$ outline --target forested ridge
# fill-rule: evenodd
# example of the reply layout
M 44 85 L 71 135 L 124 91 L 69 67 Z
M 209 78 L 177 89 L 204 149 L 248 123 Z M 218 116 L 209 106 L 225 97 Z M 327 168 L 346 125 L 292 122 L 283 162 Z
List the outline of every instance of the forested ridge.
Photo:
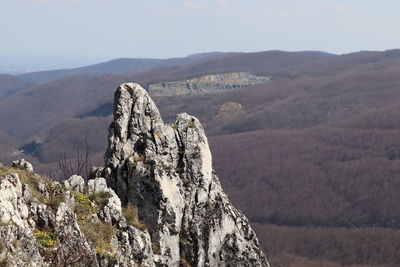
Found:
M 199 118 L 204 126 L 211 145 L 215 169 L 229 198 L 250 220 L 273 266 L 398 266 L 400 262 L 400 211 L 397 206 L 400 201 L 400 84 L 400 51 L 393 50 L 384 52 L 362 52 L 338 56 L 315 53 L 286 53 L 277 51 L 251 54 L 239 53 L 220 54 L 179 64 L 158 67 L 154 69 L 121 74 L 83 74 L 65 77 L 22 90 L 0 101 L 0 121 L 6 126 L 1 129 L 2 160 L 6 161 L 15 156 L 15 149 L 32 142 L 39 144 L 33 154 L 25 156 L 45 173 L 57 168 L 57 163 L 63 153 L 73 161 L 78 147 L 83 148 L 87 139 L 94 163 L 100 163 L 105 149 L 106 128 L 111 121 L 112 93 L 119 82 L 134 81 L 146 85 L 156 82 L 181 80 L 208 74 L 235 71 L 248 71 L 255 75 L 273 77 L 271 82 L 224 93 L 209 95 L 154 98 L 165 121 L 172 122 L 176 113 L 186 112 Z M 12 108 L 30 102 L 33 112 L 19 115 L 11 120 Z M 37 132 L 30 131 L 28 126 L 43 117 L 46 122 Z M 70 98 L 62 90 L 72 90 L 74 96 Z M 57 110 L 57 114 L 49 115 L 51 110 Z

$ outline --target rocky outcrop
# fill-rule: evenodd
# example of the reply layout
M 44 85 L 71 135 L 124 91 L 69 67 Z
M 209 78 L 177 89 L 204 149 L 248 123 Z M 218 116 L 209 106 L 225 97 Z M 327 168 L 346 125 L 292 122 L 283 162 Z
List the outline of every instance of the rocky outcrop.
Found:
M 1 222 L 0 231 L 0 246 L 1 250 L 0 255 L 1 259 L 0 262 L 7 264 L 13 263 L 13 266 L 42 266 L 43 262 L 40 256 L 38 247 L 35 244 L 32 230 L 29 226 L 28 220 L 29 212 L 25 197 L 27 194 L 26 189 L 22 184 L 17 173 L 11 173 L 5 175 L 0 181 L 0 218 Z
M 103 175 L 125 205 L 134 205 L 138 210 L 139 219 L 147 226 L 152 245 L 154 263 L 159 266 L 269 266 L 261 250 L 256 236 L 244 215 L 234 208 L 222 189 L 219 181 L 212 168 L 212 158 L 204 131 L 199 121 L 194 117 L 184 113 L 178 115 L 175 124 L 171 125 L 164 124 L 156 106 L 144 89 L 137 84 L 130 83 L 121 85 L 115 93 L 114 120 L 110 126 L 108 147 L 105 157 L 105 167 Z
M 170 96 L 175 95 L 198 94 L 203 94 L 216 93 L 240 88 L 262 83 L 268 82 L 272 79 L 268 77 L 255 76 L 247 72 L 236 72 L 234 73 L 229 73 L 200 76 L 202 77 L 182 81 L 168 82 L 153 84 L 150 85 L 148 89 L 150 95 L 157 96 Z
M 69 178 L 69 179 L 64 181 L 63 183 L 65 188 L 70 190 L 74 190 L 80 193 L 83 193 L 85 183 L 83 177 L 76 175 L 74 175 Z
M 33 172 L 33 168 L 32 164 L 28 162 L 23 159 L 18 159 L 20 160 L 16 160 L 12 162 L 12 166 L 15 167 L 27 170 L 31 172 Z
M 98 267 L 119 266 L 123 267 L 134 266 L 154 266 L 153 254 L 149 233 L 144 229 L 138 229 L 128 222 L 125 216 L 133 216 L 128 213 L 124 215 L 120 199 L 112 189 L 107 187 L 105 178 L 95 178 L 85 185 L 82 177 L 74 175 L 62 184 L 48 180 L 20 167 L 6 167 L 0 166 L 0 266 L 7 266 L 82 266 Z
M 32 165 L 24 160 L 17 161 L 10 167 L 0 166 L 0 266 L 75 266 L 112 267 L 207 266 L 268 266 L 255 234 L 244 215 L 234 208 L 223 191 L 217 177 L 212 168 L 212 158 L 202 126 L 196 118 L 185 113 L 179 114 L 174 125 L 164 124 L 157 108 L 145 90 L 135 83 L 121 85 L 115 93 L 114 120 L 110 127 L 108 150 L 105 155 L 106 167 L 92 168 L 87 184 L 82 177 L 75 175 L 61 183 L 34 174 Z

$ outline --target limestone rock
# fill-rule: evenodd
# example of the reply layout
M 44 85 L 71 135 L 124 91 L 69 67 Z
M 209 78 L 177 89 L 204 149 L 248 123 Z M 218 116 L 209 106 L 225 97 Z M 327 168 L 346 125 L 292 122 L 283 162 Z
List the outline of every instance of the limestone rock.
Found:
M 72 175 L 68 180 L 64 181 L 64 186 L 68 189 L 74 190 L 78 192 L 83 193 L 84 187 L 84 183 L 85 185 L 84 179 L 80 176 L 76 175 Z
M 2 246 L 2 249 L 0 253 L 0 257 L 7 265 L 5 266 L 26 267 L 26 266 L 39 267 L 46 266 L 39 252 L 38 246 L 32 232 L 29 228 L 22 228 L 15 225 L 10 224 L 0 227 L 0 242 Z
M 104 221 L 108 223 L 115 224 L 120 223 L 124 220 L 126 219 L 123 218 L 122 211 L 121 202 L 119 198 L 113 190 L 109 188 L 107 188 L 104 192 L 108 193 L 109 197 L 108 198 L 105 205 L 102 208 L 99 214 L 100 218 Z
M 27 170 L 28 171 L 33 172 L 33 168 L 32 164 L 28 162 L 23 159 L 18 159 L 20 160 L 16 160 L 12 162 L 12 166 L 15 167 Z
M 33 218 L 35 222 L 35 226 L 42 229 L 49 229 L 54 227 L 54 223 L 55 217 L 51 208 L 46 205 L 42 203 L 35 202 L 30 204 L 30 214 L 32 218 Z
M 141 231 L 133 226 L 129 226 L 121 229 L 114 237 L 112 242 L 116 248 L 117 252 L 117 256 L 121 261 L 122 264 L 119 266 L 124 266 L 151 267 L 155 266 L 151 244 L 150 236 L 148 232 Z
M 39 182 L 37 186 L 38 191 L 47 198 L 49 197 L 49 193 L 47 189 L 46 185 L 40 182 Z
M 217 177 L 212 168 L 212 158 L 204 131 L 200 123 L 196 118 L 185 113 L 178 115 L 174 125 L 164 124 L 157 108 L 144 89 L 137 84 L 129 83 L 121 85 L 115 93 L 114 120 L 110 126 L 108 147 L 105 157 L 106 166 L 103 173 L 108 183 L 116 192 L 124 204 L 132 203 L 138 207 L 139 217 L 148 227 L 154 254 L 155 264 L 159 266 L 177 266 L 185 261 L 192 266 L 269 266 L 261 250 L 256 236 L 244 215 L 234 208 L 223 191 Z
M 107 184 L 105 179 L 100 177 L 101 178 L 98 178 L 92 179 L 88 181 L 88 190 L 89 194 L 97 193 L 99 192 L 103 192 L 107 190 Z
M 13 223 L 23 228 L 27 228 L 27 224 L 25 220 L 29 216 L 29 211 L 24 199 L 23 194 L 23 188 L 17 173 L 12 173 L 7 175 L 2 179 L 0 181 L 0 218 L 1 222 L 6 224 Z
M 157 96 L 170 96 L 175 95 L 198 94 L 206 94 L 222 92 L 235 89 L 246 87 L 257 84 L 268 82 L 272 79 L 268 77 L 255 76 L 247 72 L 236 72 L 234 73 L 228 73 L 207 75 L 192 79 L 181 81 L 159 83 L 149 85 L 149 91 L 150 95 Z
M 25 194 L 26 187 L 21 184 L 17 173 L 12 173 L 5 175 L 0 181 L 0 218 L 1 222 L 0 231 L 0 242 L 3 248 L 0 253 L 0 257 L 6 261 L 11 266 L 43 266 L 43 262 L 41 257 L 33 235 L 33 231 L 27 221 L 29 214 L 29 209 L 26 203 L 25 197 L 30 194 Z
M 56 221 L 55 230 L 59 233 L 58 238 L 59 242 L 64 245 L 60 246 L 57 252 L 56 262 L 56 266 L 61 266 L 64 264 L 79 264 L 79 266 L 99 266 L 97 260 L 96 253 L 86 240 L 82 233 L 76 220 L 76 216 L 69 208 L 65 203 L 61 203 L 57 210 L 56 217 Z

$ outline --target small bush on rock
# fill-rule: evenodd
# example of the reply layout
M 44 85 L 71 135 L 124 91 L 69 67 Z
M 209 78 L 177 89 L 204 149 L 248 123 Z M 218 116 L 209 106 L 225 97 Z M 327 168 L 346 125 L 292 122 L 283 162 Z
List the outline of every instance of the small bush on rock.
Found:
M 36 231 L 34 234 L 34 236 L 41 246 L 46 247 L 54 247 L 57 243 L 57 234 L 53 232 L 40 231 Z

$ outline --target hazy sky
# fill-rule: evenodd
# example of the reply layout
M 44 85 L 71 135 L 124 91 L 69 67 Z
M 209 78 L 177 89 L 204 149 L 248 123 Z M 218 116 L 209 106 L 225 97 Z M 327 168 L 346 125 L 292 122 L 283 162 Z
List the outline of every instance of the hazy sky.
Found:
M 321 50 L 334 53 L 345 53 L 362 50 L 384 50 L 399 47 L 400 39 L 400 0 L 206 0 L 10 0 L 0 0 L 0 68 L 41 68 L 66 67 L 97 62 L 119 57 L 154 57 L 161 58 L 185 56 L 189 54 L 212 51 L 255 51 L 276 49 L 293 51 L 306 50 Z

